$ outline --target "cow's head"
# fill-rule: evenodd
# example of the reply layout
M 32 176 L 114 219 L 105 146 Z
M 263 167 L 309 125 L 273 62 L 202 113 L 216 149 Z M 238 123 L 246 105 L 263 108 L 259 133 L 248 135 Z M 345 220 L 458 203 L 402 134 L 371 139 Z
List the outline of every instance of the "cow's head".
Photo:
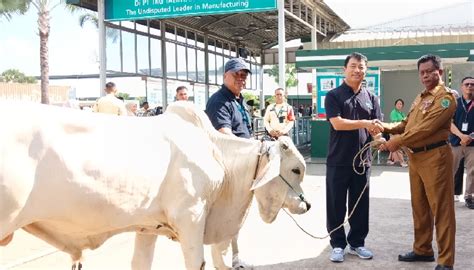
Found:
M 263 149 L 261 157 L 260 157 L 255 180 L 252 187 L 258 203 L 260 215 L 263 220 L 268 223 L 273 222 L 281 208 L 287 208 L 291 213 L 300 214 L 307 212 L 311 205 L 304 199 L 302 189 L 300 185 L 304 177 L 306 166 L 303 158 L 289 137 L 283 136 L 274 142 L 263 142 L 262 149 Z

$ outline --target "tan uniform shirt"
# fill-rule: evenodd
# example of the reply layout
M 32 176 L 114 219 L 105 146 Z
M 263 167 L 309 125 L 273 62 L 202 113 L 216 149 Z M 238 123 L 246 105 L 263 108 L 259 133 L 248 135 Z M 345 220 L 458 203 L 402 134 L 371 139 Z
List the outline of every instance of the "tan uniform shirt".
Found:
M 270 132 L 274 130 L 281 132 L 283 134 L 287 134 L 293 126 L 295 117 L 292 107 L 288 103 L 284 102 L 280 104 L 274 103 L 269 105 L 265 111 L 264 120 L 264 124 L 267 131 Z
M 97 112 L 116 115 L 125 116 L 127 115 L 127 111 L 124 102 L 123 102 L 117 98 L 116 98 L 114 94 L 107 94 L 107 95 L 98 99 L 95 104 L 93 108 L 93 112 Z
M 416 97 L 408 114 L 406 119 L 399 123 L 388 124 L 384 123 L 384 131 L 393 134 L 402 134 L 391 138 L 400 145 L 410 148 L 422 147 L 442 141 L 446 141 L 450 133 L 450 127 L 452 118 L 456 109 L 456 101 L 451 91 L 445 87 L 443 83 L 441 83 L 430 91 L 425 90 Z

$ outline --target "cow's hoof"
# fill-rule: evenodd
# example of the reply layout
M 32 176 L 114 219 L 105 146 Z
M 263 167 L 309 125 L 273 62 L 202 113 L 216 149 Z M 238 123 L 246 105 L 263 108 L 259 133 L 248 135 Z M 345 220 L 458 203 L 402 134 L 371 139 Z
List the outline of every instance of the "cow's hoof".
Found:
M 82 270 L 82 264 L 79 262 L 73 264 L 71 269 L 74 270 Z

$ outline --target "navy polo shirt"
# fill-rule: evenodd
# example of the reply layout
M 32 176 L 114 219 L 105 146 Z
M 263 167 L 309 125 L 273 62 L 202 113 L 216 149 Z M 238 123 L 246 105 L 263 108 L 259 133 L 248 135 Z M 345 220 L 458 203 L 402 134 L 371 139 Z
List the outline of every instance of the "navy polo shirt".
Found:
M 453 122 L 460 131 L 464 134 L 470 134 L 474 132 L 474 109 L 473 100 L 469 101 L 471 102 L 467 104 L 463 97 L 457 98 L 457 108 L 453 118 Z M 451 146 L 460 146 L 460 138 L 453 134 L 450 134 L 449 139 Z M 462 123 L 468 123 L 468 127 L 467 131 L 462 131 Z M 473 141 L 467 146 L 474 146 L 474 141 Z
M 362 88 L 356 95 L 350 86 L 343 82 L 340 86 L 328 92 L 325 99 L 325 108 L 328 122 L 330 118 L 339 116 L 342 118 L 353 120 L 372 119 L 378 119 L 382 120 L 380 106 L 377 98 L 366 89 Z M 371 137 L 366 129 L 362 129 L 342 131 L 336 131 L 330 124 L 330 134 L 327 161 L 327 165 L 332 166 L 352 166 L 354 155 L 367 143 L 371 141 Z M 366 158 L 370 158 L 370 151 L 366 151 Z M 356 166 L 359 166 L 359 160 L 356 160 Z
M 238 100 L 233 93 L 224 85 L 210 97 L 206 106 L 206 113 L 210 119 L 214 127 L 218 130 L 221 128 L 230 128 L 233 134 L 239 137 L 246 138 L 250 138 L 251 136 L 250 123 L 251 119 L 244 105 L 242 96 L 241 94 Z M 245 121 L 243 113 L 245 113 L 247 121 Z

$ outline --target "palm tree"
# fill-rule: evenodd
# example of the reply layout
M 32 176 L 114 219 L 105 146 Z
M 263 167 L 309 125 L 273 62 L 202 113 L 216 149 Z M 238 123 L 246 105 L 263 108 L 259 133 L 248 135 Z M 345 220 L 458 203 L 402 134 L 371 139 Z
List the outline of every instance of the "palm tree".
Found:
M 51 0 L 0 0 L 0 16 L 10 19 L 13 14 L 22 14 L 26 12 L 31 5 L 38 11 L 38 28 L 40 40 L 40 69 L 41 91 L 41 103 L 45 104 L 49 104 L 49 93 L 48 89 L 49 83 L 49 56 L 48 43 L 50 31 L 50 13 L 53 9 L 62 4 L 66 4 L 64 0 L 57 1 Z M 70 5 L 65 5 L 72 13 L 78 7 Z
M 11 19 L 11 16 L 16 13 L 20 14 L 24 14 L 28 9 L 29 8 L 28 1 L 18 1 L 0 0 L 0 18 L 4 17 L 8 20 Z
M 99 21 L 97 15 L 94 13 L 88 12 L 84 14 L 82 14 L 79 18 L 79 24 L 82 28 L 88 22 L 93 24 L 96 28 L 99 28 Z M 120 35 L 120 34 L 119 30 L 112 28 L 107 27 L 106 30 L 106 37 L 108 38 L 114 43 L 119 39 Z

